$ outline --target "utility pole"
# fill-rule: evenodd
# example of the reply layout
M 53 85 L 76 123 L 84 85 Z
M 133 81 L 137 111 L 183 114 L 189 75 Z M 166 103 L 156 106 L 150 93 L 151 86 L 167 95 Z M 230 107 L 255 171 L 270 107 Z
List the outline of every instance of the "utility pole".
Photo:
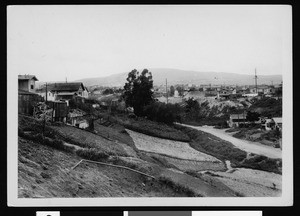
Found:
M 166 81 L 166 93 L 167 105 L 168 103 L 168 93 L 167 82 L 167 78 Z
M 67 82 L 67 76 L 66 78 L 66 84 Z
M 257 76 L 256 69 L 255 67 L 255 83 L 256 93 L 258 93 L 257 84 L 257 78 L 258 80 Z
M 46 84 L 46 104 L 47 102 L 47 94 L 48 96 L 47 87 L 47 81 Z

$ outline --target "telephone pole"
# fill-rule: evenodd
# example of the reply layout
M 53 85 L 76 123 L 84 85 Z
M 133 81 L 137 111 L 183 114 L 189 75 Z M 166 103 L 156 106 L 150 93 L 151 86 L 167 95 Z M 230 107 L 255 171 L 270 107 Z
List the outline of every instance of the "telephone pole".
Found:
M 167 82 L 167 78 L 166 81 L 166 93 L 167 105 L 168 103 L 168 93 Z
M 46 104 L 47 102 L 47 94 L 48 96 L 47 87 L 47 81 L 46 83 L 46 96 L 45 100 L 46 98 Z
M 255 83 L 256 93 L 258 93 L 257 84 L 257 78 L 258 80 L 257 76 L 256 69 L 255 67 Z

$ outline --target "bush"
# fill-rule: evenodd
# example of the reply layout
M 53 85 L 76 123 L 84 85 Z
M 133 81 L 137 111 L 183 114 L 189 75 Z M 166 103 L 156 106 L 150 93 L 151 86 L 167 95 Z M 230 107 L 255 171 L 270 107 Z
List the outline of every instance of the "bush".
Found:
M 211 155 L 221 160 L 229 160 L 234 163 L 238 163 L 242 161 L 247 157 L 247 153 L 237 148 L 230 143 L 208 134 L 197 130 L 195 129 L 182 126 L 175 126 L 189 136 L 193 141 L 190 144 L 190 146 L 197 150 Z M 209 139 L 211 137 L 214 139 Z
M 137 132 L 145 134 L 151 136 L 167 139 L 178 141 L 187 142 L 191 141 L 190 140 L 190 138 L 185 134 L 178 130 L 173 127 L 170 126 L 163 123 L 158 123 L 148 120 L 141 118 L 137 119 L 139 120 L 128 119 L 125 121 L 120 119 L 119 118 L 118 123 L 123 125 L 124 127 Z
M 168 104 L 160 102 L 155 102 L 144 107 L 144 115 L 149 119 L 153 121 L 166 123 L 167 124 L 171 124 L 177 121 L 177 122 L 181 122 L 181 118 L 183 111 L 181 107 L 177 104 Z
M 110 155 L 105 152 L 102 152 L 94 148 L 86 148 L 82 149 L 78 149 L 76 150 L 76 154 L 81 157 L 89 160 L 98 161 L 102 161 L 108 158 L 109 156 Z
M 271 172 L 277 173 L 281 174 L 282 173 L 281 169 L 282 165 L 282 160 L 280 159 L 275 159 L 269 158 L 265 156 L 259 155 L 255 155 L 254 157 L 247 159 L 246 159 L 240 164 L 244 167 L 266 171 Z

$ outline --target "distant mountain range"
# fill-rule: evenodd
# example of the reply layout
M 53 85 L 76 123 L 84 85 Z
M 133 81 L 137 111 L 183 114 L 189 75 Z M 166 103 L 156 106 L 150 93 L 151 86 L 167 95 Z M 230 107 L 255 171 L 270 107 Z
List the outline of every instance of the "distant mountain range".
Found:
M 152 72 L 153 80 L 155 86 L 165 85 L 167 78 L 168 85 L 185 84 L 192 84 L 199 85 L 203 84 L 222 85 L 255 85 L 254 75 L 245 75 L 232 73 L 218 72 L 202 72 L 183 70 L 174 69 L 158 68 L 147 69 Z M 85 86 L 93 86 L 97 85 L 102 86 L 124 86 L 127 76 L 129 72 L 124 73 L 116 74 L 105 77 L 92 78 L 88 78 L 77 80 L 75 82 L 83 82 Z M 277 84 L 281 83 L 282 79 L 282 75 L 258 75 L 258 79 L 257 81 L 258 85 L 262 84 L 266 84 L 270 85 L 273 81 L 273 84 Z

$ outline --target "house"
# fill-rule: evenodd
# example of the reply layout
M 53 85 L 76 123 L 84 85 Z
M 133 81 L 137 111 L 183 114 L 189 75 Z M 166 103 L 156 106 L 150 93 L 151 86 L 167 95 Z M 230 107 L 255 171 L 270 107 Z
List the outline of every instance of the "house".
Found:
M 246 114 L 244 113 L 242 114 L 231 114 L 229 119 L 228 122 L 227 121 L 229 127 L 238 127 L 242 124 L 247 123 L 246 116 Z
M 18 113 L 33 115 L 33 111 L 34 107 L 37 103 L 42 101 L 42 99 L 39 95 L 35 93 L 35 81 L 39 81 L 38 80 L 34 75 L 18 75 Z
M 69 112 L 68 117 L 67 123 L 68 123 L 73 126 L 84 129 L 88 127 L 89 127 L 88 121 L 85 118 L 86 113 L 83 111 L 78 109 L 74 109 Z
M 86 98 L 88 98 L 89 94 L 89 93 L 86 87 L 80 82 L 72 82 L 70 83 L 54 83 L 48 84 L 38 91 L 39 94 L 49 101 L 55 101 L 62 100 L 64 101 L 73 99 L 77 97 Z
M 272 119 L 264 118 L 262 118 L 261 121 L 261 125 L 262 129 L 268 130 L 266 131 L 272 130 Z
M 31 75 L 18 75 L 18 89 L 24 91 L 31 92 L 35 92 L 35 81 L 37 81 L 39 80 L 35 77 L 37 76 Z
M 18 92 L 18 113 L 26 114 L 31 115 L 33 115 L 33 111 L 34 107 L 37 103 L 42 101 L 43 99 L 38 94 L 31 92 L 19 89 Z
M 247 97 L 252 98 L 252 97 L 256 97 L 259 95 L 256 93 L 245 93 L 247 94 L 242 94 L 243 97 Z
M 270 94 L 272 92 L 271 87 L 270 87 L 266 85 L 262 85 L 258 87 L 258 93 L 266 94 Z
M 272 123 L 274 123 L 274 125 L 273 129 L 278 129 L 280 132 L 282 129 L 282 117 L 273 117 L 272 119 Z
M 53 113 L 52 115 L 53 119 L 51 120 L 55 121 L 66 122 L 68 116 L 69 110 L 68 104 L 67 102 L 59 101 L 50 101 L 49 103 L 48 101 L 49 107 L 51 107 L 53 109 Z

